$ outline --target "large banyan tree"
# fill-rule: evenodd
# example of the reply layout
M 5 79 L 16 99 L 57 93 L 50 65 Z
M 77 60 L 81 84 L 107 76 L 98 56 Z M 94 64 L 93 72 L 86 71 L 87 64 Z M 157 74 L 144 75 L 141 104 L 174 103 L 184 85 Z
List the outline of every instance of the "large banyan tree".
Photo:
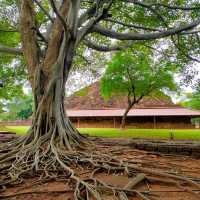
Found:
M 61 168 L 67 174 L 68 178 L 76 182 L 75 199 L 90 199 L 90 195 L 97 199 L 102 199 L 95 184 L 111 190 L 119 192 L 116 188 L 108 187 L 92 178 L 88 181 L 81 180 L 76 174 L 72 167 L 75 163 L 83 166 L 87 165 L 94 169 L 102 169 L 107 170 L 112 169 L 127 170 L 134 167 L 116 160 L 108 155 L 103 155 L 94 151 L 92 156 L 88 148 L 96 148 L 76 130 L 65 113 L 64 109 L 65 85 L 73 64 L 76 60 L 76 55 L 83 53 L 85 49 L 106 52 L 122 50 L 129 47 L 134 48 L 135 43 L 146 46 L 156 51 L 156 42 L 166 38 L 167 44 L 172 44 L 174 48 L 167 53 L 176 53 L 175 59 L 184 58 L 199 62 L 199 43 L 200 5 L 199 1 L 179 0 L 172 1 L 158 0 L 151 1 L 129 0 L 15 0 L 0 0 L 1 15 L 0 39 L 10 34 L 17 38 L 16 34 L 20 34 L 20 40 L 11 43 L 1 40 L 0 48 L 1 56 L 10 54 L 16 59 L 23 59 L 26 64 L 27 73 L 34 97 L 34 113 L 31 127 L 26 135 L 3 145 L 0 156 L 0 169 L 5 174 L 0 182 L 0 186 L 5 186 L 22 179 L 27 174 L 34 173 L 43 176 L 52 176 L 52 173 L 57 174 Z M 147 169 L 139 169 L 135 165 L 135 170 L 142 170 L 148 173 L 157 173 Z M 128 189 L 124 189 L 124 193 L 118 196 L 122 199 L 128 193 Z M 179 180 L 188 180 L 184 178 L 171 176 Z M 86 193 L 80 193 L 81 188 L 85 188 Z M 169 174 L 160 173 L 161 176 L 170 176 Z M 189 181 L 189 183 L 199 187 L 196 183 Z M 9 41 L 14 38 L 8 37 Z

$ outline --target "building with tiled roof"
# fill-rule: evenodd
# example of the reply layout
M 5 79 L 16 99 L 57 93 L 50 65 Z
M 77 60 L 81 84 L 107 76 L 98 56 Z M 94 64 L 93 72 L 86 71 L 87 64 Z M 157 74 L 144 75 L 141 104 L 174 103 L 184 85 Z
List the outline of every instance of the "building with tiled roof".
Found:
M 126 97 L 114 97 L 110 99 L 105 99 L 100 95 L 99 88 L 99 83 L 97 82 L 87 87 L 82 89 L 71 96 L 66 98 L 65 103 L 66 111 L 69 116 L 74 123 L 79 127 L 113 127 L 117 128 L 120 127 L 120 123 L 125 109 L 127 105 L 127 101 Z M 128 114 L 126 126 L 128 128 L 194 128 L 194 126 L 191 122 L 191 119 L 194 118 L 200 117 L 200 112 L 181 107 L 173 103 L 170 98 L 147 97 L 142 99 L 140 103 L 134 106 Z

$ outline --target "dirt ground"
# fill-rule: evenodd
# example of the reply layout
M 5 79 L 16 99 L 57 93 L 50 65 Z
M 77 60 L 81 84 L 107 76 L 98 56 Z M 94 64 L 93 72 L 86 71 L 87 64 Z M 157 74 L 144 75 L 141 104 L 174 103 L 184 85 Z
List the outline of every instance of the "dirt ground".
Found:
M 128 146 L 123 146 L 120 141 L 118 144 L 110 145 L 112 144 L 98 141 L 97 143 L 98 147 L 103 153 L 108 152 L 112 153 L 117 158 L 125 161 L 127 160 L 134 165 L 158 171 L 167 172 L 174 175 L 180 175 L 185 176 L 200 183 L 200 159 L 197 159 L 185 156 L 175 155 L 167 155 L 148 152 L 134 149 Z M 0 199 L 17 200 L 73 200 L 73 190 L 71 185 L 69 185 L 66 177 L 59 177 L 53 180 L 38 181 L 38 177 L 28 177 L 25 181 L 19 185 L 7 188 L 5 191 L 0 192 Z M 189 186 L 187 182 L 182 181 L 181 187 L 170 183 L 174 180 L 160 176 L 156 176 L 149 173 L 145 173 L 148 178 L 136 185 L 133 189 L 141 192 L 144 196 L 140 196 L 135 193 L 130 192 L 129 199 L 134 200 L 200 200 L 200 188 L 193 186 Z M 128 178 L 124 172 L 120 173 L 110 173 L 100 172 L 95 175 L 97 179 L 104 181 L 107 185 L 111 185 L 115 187 L 124 187 L 130 181 L 131 177 Z M 87 178 L 91 174 L 91 170 L 83 169 L 77 169 L 77 173 L 84 179 Z M 118 197 L 105 191 L 101 194 L 103 198 L 101 199 L 110 200 L 120 199 Z M 136 174 L 140 174 L 144 172 L 136 171 Z

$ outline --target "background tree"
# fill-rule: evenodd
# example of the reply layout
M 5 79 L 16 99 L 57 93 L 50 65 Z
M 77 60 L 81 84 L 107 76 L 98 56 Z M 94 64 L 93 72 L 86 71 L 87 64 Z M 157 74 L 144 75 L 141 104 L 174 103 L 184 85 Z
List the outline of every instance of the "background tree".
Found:
M 193 88 L 194 91 L 191 93 L 186 93 L 183 97 L 183 98 L 180 103 L 182 105 L 189 108 L 194 109 L 200 110 L 200 83 L 198 79 L 196 82 L 195 80 L 195 86 Z
M 161 0 L 148 3 L 135 0 L 97 0 L 93 1 L 77 0 L 66 0 L 60 1 L 48 0 L 16 0 L 0 0 L 1 33 L 0 38 L 0 52 L 12 56 L 12 61 L 17 60 L 22 56 L 26 64 L 27 77 L 31 85 L 34 98 L 34 113 L 32 125 L 26 136 L 12 142 L 12 144 L 5 144 L 4 151 L 6 153 L 0 156 L 0 163 L 10 162 L 6 166 L 3 171 L 6 172 L 9 166 L 9 177 L 6 176 L 6 181 L 2 181 L 1 185 L 9 183 L 23 177 L 24 174 L 33 172 L 40 173 L 49 171 L 57 173 L 61 167 L 67 171 L 68 177 L 76 182 L 75 199 L 86 199 L 81 194 L 80 189 L 85 188 L 86 192 L 99 199 L 100 193 L 94 189 L 96 184 L 95 182 L 90 183 L 80 180 L 70 166 L 75 162 L 78 164 L 89 164 L 96 167 L 103 167 L 108 157 L 100 155 L 96 152 L 96 156 L 90 156 L 90 152 L 85 153 L 86 149 L 83 146 L 83 138 L 73 126 L 64 112 L 64 102 L 65 84 L 72 68 L 72 64 L 77 62 L 77 56 L 89 48 L 104 52 L 120 50 L 136 44 L 144 45 L 155 49 L 155 43 L 150 41 L 167 37 L 174 45 L 179 47 L 179 41 L 182 46 L 187 46 L 185 54 L 192 58 L 198 54 L 198 50 L 193 49 L 194 46 L 198 48 L 198 37 L 200 20 L 199 15 L 200 6 L 198 1 L 181 0 L 172 1 Z M 6 37 L 10 34 L 9 41 L 14 39 L 13 43 L 7 43 Z M 104 160 L 101 164 L 93 164 L 97 161 Z M 181 48 L 177 50 L 182 53 L 184 48 Z M 193 44 L 185 42 L 192 40 Z
M 144 97 L 152 95 L 160 95 L 164 91 L 175 91 L 177 88 L 176 84 L 175 84 L 173 75 L 177 70 L 175 66 L 168 62 L 163 60 L 157 60 L 156 62 L 150 50 L 144 48 L 142 49 L 137 49 L 137 51 L 127 51 L 116 53 L 108 64 L 104 75 L 101 80 L 101 94 L 105 97 L 109 98 L 109 97 L 118 95 L 127 97 L 127 107 L 123 115 L 121 123 L 121 128 L 125 128 L 125 121 L 128 113 L 133 106 L 141 101 Z
M 33 111 L 33 101 L 32 96 L 31 94 L 27 95 L 24 95 L 24 94 L 19 97 L 12 98 L 11 100 L 5 102 L 3 106 L 3 110 L 5 110 L 1 113 L 0 114 L 0 120 L 19 120 L 17 119 L 23 120 L 27 119 L 32 115 Z
M 13 57 L 8 55 L 2 54 L 0 53 L 1 58 L 0 61 L 0 101 L 5 101 L 10 100 L 15 97 L 17 98 L 24 94 L 23 89 L 24 84 L 27 83 L 26 76 L 25 64 L 22 62 L 21 58 L 17 59 L 13 59 Z M 1 33 L 0 36 L 1 38 Z
M 187 100 L 181 104 L 183 105 L 190 108 L 200 110 L 200 95 L 199 91 L 197 92 L 195 92 L 192 94 L 187 95 Z

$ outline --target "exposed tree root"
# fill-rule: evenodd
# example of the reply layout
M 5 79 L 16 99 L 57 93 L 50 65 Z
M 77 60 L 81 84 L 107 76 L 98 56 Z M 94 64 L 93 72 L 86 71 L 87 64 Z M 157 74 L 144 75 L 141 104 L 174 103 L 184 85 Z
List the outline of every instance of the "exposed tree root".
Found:
M 111 153 L 103 153 L 97 149 L 95 149 L 95 146 L 87 143 L 77 143 L 63 135 L 63 136 L 57 134 L 57 128 L 55 127 L 50 129 L 45 135 L 34 135 L 34 139 L 30 139 L 33 133 L 31 128 L 28 136 L 19 138 L 8 143 L 2 145 L 4 152 L 0 154 L 0 188 L 4 189 L 9 186 L 21 183 L 27 176 L 37 176 L 39 180 L 55 179 L 60 176 L 64 177 L 74 192 L 74 199 L 79 200 L 85 199 L 87 200 L 92 199 L 101 200 L 106 193 L 115 196 L 121 200 L 125 200 L 129 199 L 129 196 L 136 196 L 143 200 L 156 199 L 152 197 L 153 191 L 146 191 L 137 189 L 136 185 L 145 183 L 146 181 L 151 182 L 159 182 L 163 184 L 169 184 L 175 186 L 178 190 L 190 193 L 196 195 L 198 200 L 200 196 L 198 192 L 200 189 L 200 185 L 195 181 L 190 178 L 150 169 L 127 161 L 121 161 Z M 123 174 L 128 176 L 130 181 L 128 184 L 123 187 L 116 187 L 100 180 L 96 175 L 102 171 L 109 174 Z M 82 169 L 91 171 L 90 176 L 80 176 L 79 171 Z
M 72 192 L 72 190 L 60 190 L 56 191 L 55 190 L 51 191 L 32 191 L 22 192 L 14 193 L 6 195 L 0 195 L 0 198 L 6 198 L 11 197 L 9 198 L 23 195 L 30 194 L 38 194 L 51 193 L 55 193 L 53 194 L 58 193 L 56 194 L 63 193 Z

